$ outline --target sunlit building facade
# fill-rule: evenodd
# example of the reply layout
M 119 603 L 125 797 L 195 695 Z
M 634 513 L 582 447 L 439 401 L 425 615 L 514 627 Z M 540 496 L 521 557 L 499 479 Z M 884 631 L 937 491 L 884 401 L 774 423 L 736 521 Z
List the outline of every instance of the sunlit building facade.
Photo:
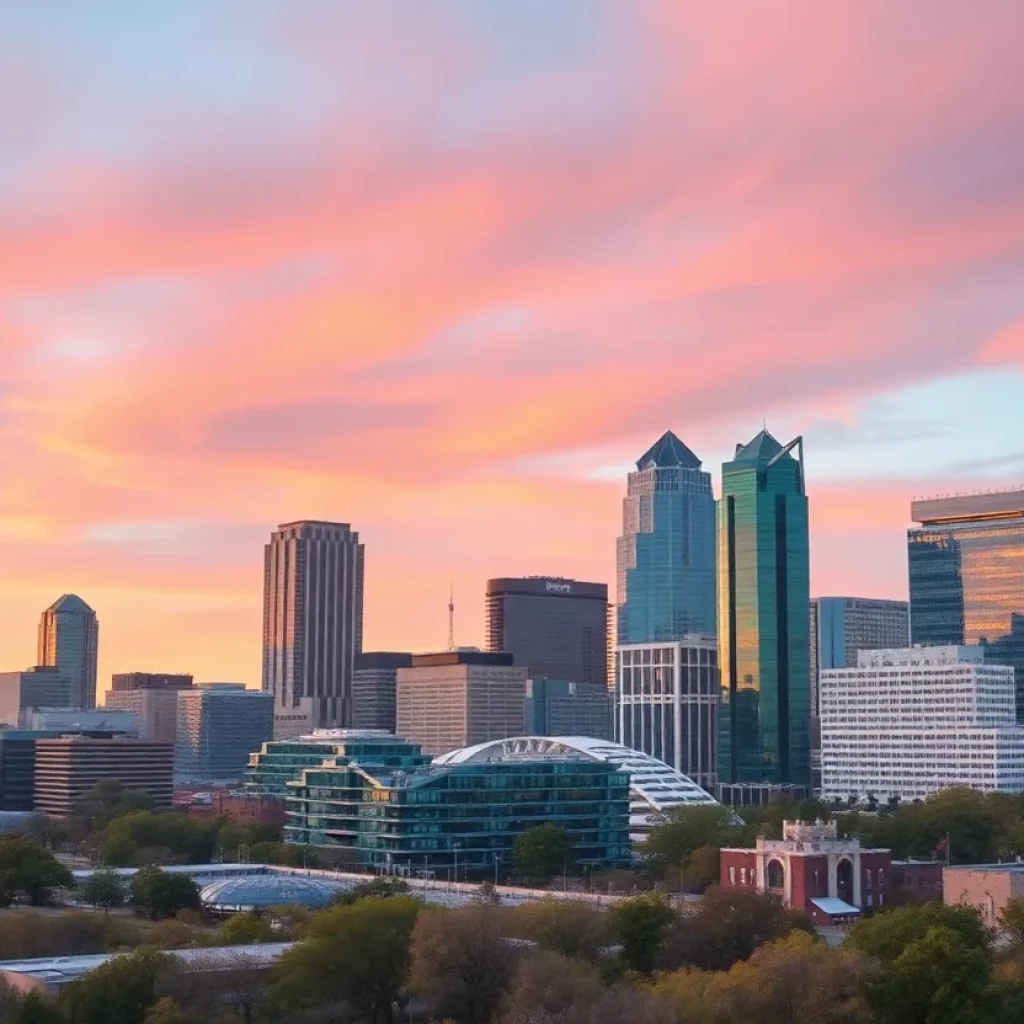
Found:
M 1024 723 L 1024 489 L 923 500 L 912 502 L 912 520 L 919 525 L 908 530 L 911 643 L 931 645 L 984 645 L 987 663 L 1011 666 L 1015 671 L 1017 720 Z
M 274 695 L 275 736 L 285 737 L 292 732 L 318 727 L 350 726 L 352 719 L 352 678 L 356 657 L 362 648 L 364 549 L 357 534 L 348 524 L 316 521 L 301 521 L 280 525 L 265 549 L 262 688 Z
M 617 591 L 616 640 L 617 646 L 677 640 L 688 634 L 716 635 L 715 512 L 711 475 L 701 469 L 702 462 L 671 432 L 667 432 L 638 460 L 636 472 L 629 473 L 627 494 L 623 503 L 623 532 L 617 543 Z
M 810 784 L 809 544 L 807 507 L 801 437 L 783 446 L 765 429 L 746 445 L 738 445 L 734 459 L 723 466 L 722 494 L 718 509 L 719 622 L 718 649 L 721 678 L 721 701 L 719 713 L 718 777 L 723 803 L 759 802 L 774 787 L 806 790 Z
M 73 594 L 65 594 L 42 613 L 38 631 L 38 665 L 56 668 L 70 684 L 70 706 L 81 709 L 87 709 L 96 707 L 96 693 L 98 646 L 98 623 L 96 613 L 84 600 Z

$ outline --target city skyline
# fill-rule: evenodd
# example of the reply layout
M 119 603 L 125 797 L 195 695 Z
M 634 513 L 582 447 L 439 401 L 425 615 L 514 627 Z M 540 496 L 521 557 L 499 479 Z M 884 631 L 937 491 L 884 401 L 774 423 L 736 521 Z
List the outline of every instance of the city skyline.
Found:
M 456 643 L 482 645 L 485 579 L 538 573 L 613 582 L 622 482 L 632 461 L 662 430 L 673 429 L 716 475 L 731 442 L 766 424 L 776 436 L 806 438 L 813 592 L 907 599 L 906 533 L 912 496 L 1020 484 L 1024 463 L 1016 427 L 1024 400 L 1024 149 L 1018 140 L 1024 109 L 1018 11 L 995 1 L 949 10 L 910 0 L 894 18 L 890 5 L 757 4 L 745 12 L 705 5 L 440 3 L 415 29 L 390 6 L 309 5 L 282 26 L 277 5 L 251 0 L 240 17 L 193 0 L 103 18 L 72 6 L 52 18 L 47 3 L 8 5 L 0 16 L 1 117 L 11 143 L 0 157 L 0 332 L 3 477 L 0 665 L 13 670 L 32 664 L 37 613 L 63 591 L 82 594 L 102 619 L 99 678 L 138 668 L 260 683 L 260 547 L 272 526 L 303 516 L 356 523 L 367 547 L 366 648 L 430 650 L 446 643 L 448 583 L 455 582 Z

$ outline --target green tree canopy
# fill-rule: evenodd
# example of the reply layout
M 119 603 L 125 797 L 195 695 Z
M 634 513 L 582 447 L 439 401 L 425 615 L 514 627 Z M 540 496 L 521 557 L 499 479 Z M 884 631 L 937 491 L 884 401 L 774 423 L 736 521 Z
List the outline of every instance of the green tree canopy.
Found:
M 208 863 L 215 852 L 218 822 L 198 822 L 179 812 L 157 813 L 143 810 L 123 814 L 110 821 L 101 834 L 101 851 L 104 862 L 118 866 L 128 866 L 154 857 L 184 863 Z
M 0 903 L 7 906 L 20 894 L 24 895 L 33 906 L 46 902 L 55 888 L 65 887 L 69 888 L 74 884 L 70 871 L 42 846 L 19 835 L 2 835 L 0 839 Z
M 125 882 L 114 870 L 100 870 L 92 873 L 79 887 L 79 895 L 83 901 L 95 907 L 102 908 L 106 913 L 110 909 L 122 906 L 127 901 L 127 894 Z
M 376 878 L 372 880 L 360 883 L 349 889 L 340 891 L 334 899 L 335 905 L 348 905 L 367 897 L 386 897 L 410 894 L 410 887 L 404 880 L 395 878 Z
M 154 950 L 144 949 L 115 957 L 68 986 L 61 994 L 60 1002 L 65 1008 L 69 1018 L 77 1024 L 142 1024 L 148 1011 L 158 1000 L 157 984 L 159 977 L 170 969 L 169 955 Z
M 572 872 L 576 867 L 576 858 L 570 836 L 564 829 L 554 823 L 546 823 L 526 830 L 517 836 L 513 845 L 513 862 L 517 871 L 525 877 L 541 882 L 548 882 L 555 876 L 567 871 Z
M 310 922 L 303 940 L 283 956 L 273 971 L 273 997 L 275 1005 L 291 1009 L 341 1001 L 351 1006 L 366 1020 L 376 1024 L 389 1024 L 393 1019 L 393 1005 L 400 995 L 408 973 L 411 935 L 422 905 L 410 897 L 367 897 L 351 905 L 337 906 L 315 916 Z
M 130 903 L 139 911 L 156 920 L 172 917 L 182 910 L 200 908 L 199 892 L 194 882 L 187 875 L 166 872 L 154 865 L 140 869 L 133 877 L 130 889 Z
M 977 911 L 967 906 L 947 906 L 941 903 L 933 902 L 890 909 L 861 920 L 850 931 L 846 942 L 882 963 L 894 961 L 913 942 L 921 940 L 932 929 L 938 927 L 945 928 L 958 934 L 967 947 L 984 952 L 986 956 L 990 956 L 990 937 Z
M 609 911 L 613 936 L 621 944 L 623 962 L 631 970 L 649 975 L 656 966 L 667 930 L 678 916 L 667 900 L 657 894 L 646 894 L 634 898 L 623 900 L 613 905 Z
M 594 962 L 598 960 L 611 941 L 609 915 L 602 910 L 582 901 L 543 900 L 524 904 L 509 911 L 510 925 L 516 935 L 534 942 L 542 949 L 580 960 Z
M 660 874 L 671 868 L 681 868 L 698 849 L 705 847 L 717 849 L 723 846 L 743 842 L 744 828 L 737 823 L 731 810 L 721 805 L 696 805 L 676 808 L 665 813 L 651 830 L 643 848 L 644 862 Z

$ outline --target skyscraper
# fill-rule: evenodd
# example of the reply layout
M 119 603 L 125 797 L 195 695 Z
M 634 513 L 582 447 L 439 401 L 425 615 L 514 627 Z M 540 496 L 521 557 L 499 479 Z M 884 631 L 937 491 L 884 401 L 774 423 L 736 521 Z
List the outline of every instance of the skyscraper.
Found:
M 666 432 L 636 463 L 637 471 L 629 474 L 627 494 L 623 502 L 623 534 L 617 541 L 617 613 L 616 644 L 621 645 L 679 640 L 687 634 L 716 635 L 715 505 L 710 474 L 701 470 L 701 461 L 671 432 Z
M 531 678 L 548 678 L 607 686 L 607 585 L 553 577 L 493 578 L 486 584 L 486 647 L 489 652 L 511 652 L 517 665 L 527 668 Z
M 352 722 L 351 684 L 355 658 L 362 646 L 364 547 L 348 524 L 314 521 L 300 521 L 281 525 L 265 548 L 263 651 L 263 689 L 274 695 L 275 736 L 282 737 L 316 727 L 344 727 Z
M 42 613 L 38 633 L 38 665 L 56 668 L 70 683 L 72 705 L 77 708 L 86 709 L 96 707 L 97 656 L 98 646 L 98 622 L 95 612 L 77 595 L 65 594 Z
M 908 531 L 911 643 L 927 645 L 985 645 L 985 662 L 1014 667 L 1018 721 L 1024 722 L 1024 488 L 1016 490 L 913 501 L 912 520 L 921 525 Z
M 404 652 L 361 652 L 356 658 L 353 680 L 353 711 L 352 728 L 359 730 L 385 730 L 394 734 L 396 728 L 397 670 L 412 665 L 412 654 Z
M 719 717 L 718 775 L 724 802 L 765 799 L 768 786 L 806 787 L 810 785 L 809 542 L 801 437 L 783 446 L 765 430 L 746 445 L 738 445 L 733 460 L 723 466 L 722 494 L 718 509 L 719 621 L 719 658 L 722 684 Z

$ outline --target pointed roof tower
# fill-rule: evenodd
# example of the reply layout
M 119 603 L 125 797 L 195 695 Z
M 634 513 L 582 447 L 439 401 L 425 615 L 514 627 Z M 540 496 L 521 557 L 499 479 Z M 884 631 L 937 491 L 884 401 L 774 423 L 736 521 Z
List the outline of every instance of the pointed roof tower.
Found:
M 779 455 L 783 451 L 783 447 L 766 429 L 759 432 L 747 445 L 737 444 L 734 461 L 740 461 L 767 462 Z
M 672 431 L 667 431 L 636 463 L 638 470 L 666 467 L 680 467 L 692 469 L 701 469 L 702 462 Z

